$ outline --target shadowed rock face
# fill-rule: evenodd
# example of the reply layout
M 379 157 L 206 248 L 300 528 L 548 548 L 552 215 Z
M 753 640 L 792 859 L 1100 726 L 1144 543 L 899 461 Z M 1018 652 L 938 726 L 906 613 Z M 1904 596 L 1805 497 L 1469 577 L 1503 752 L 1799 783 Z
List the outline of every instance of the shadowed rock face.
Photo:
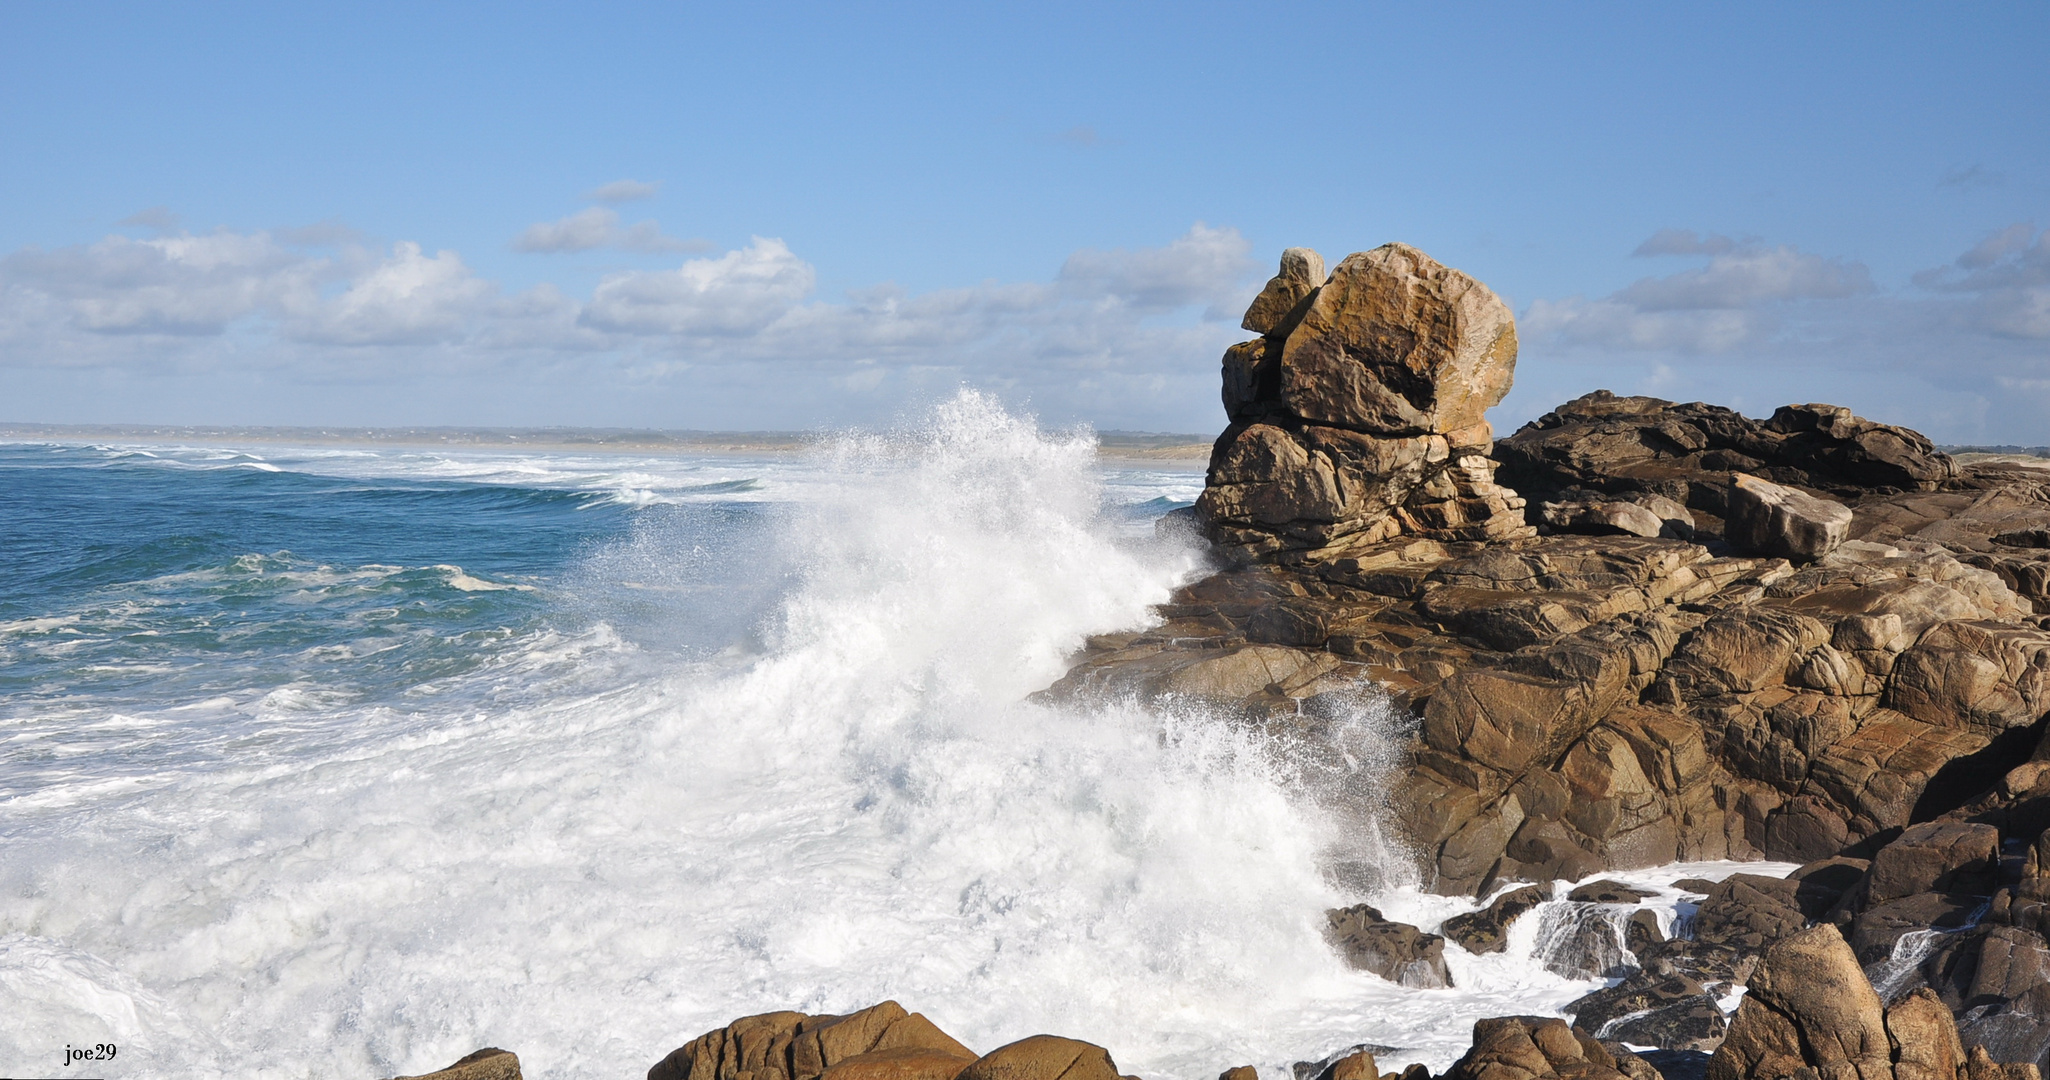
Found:
M 1322 258 L 1304 248 L 1285 251 L 1279 271 L 1248 310 L 1243 326 L 1264 336 L 1228 349 L 1223 362 L 1223 400 L 1233 425 L 1218 439 L 1197 516 L 1226 552 L 1244 561 L 1408 535 L 1453 539 L 1499 538 L 1526 534 L 1519 499 L 1493 483 L 1485 411 L 1508 392 L 1516 350 L 1513 318 L 1505 305 L 1482 284 L 1402 244 L 1350 255 L 1325 279 Z

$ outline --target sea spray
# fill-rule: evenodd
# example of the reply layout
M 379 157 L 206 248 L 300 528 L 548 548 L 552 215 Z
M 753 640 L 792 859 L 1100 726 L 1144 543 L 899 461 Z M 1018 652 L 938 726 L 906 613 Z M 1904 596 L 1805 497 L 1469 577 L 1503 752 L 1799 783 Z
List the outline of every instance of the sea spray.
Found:
M 1199 1078 L 1248 1060 L 1271 1070 L 1365 1040 L 1444 1066 L 1477 1016 L 1550 1011 L 1591 987 L 1542 971 L 1525 941 L 1498 957 L 1451 957 L 1457 989 L 1412 991 L 1346 968 L 1322 938 L 1325 908 L 1366 898 L 1427 929 L 1474 902 L 1417 893 L 1379 805 L 1406 719 L 1373 690 L 1319 703 L 1288 738 L 1185 703 L 1035 704 L 1087 634 L 1141 627 L 1175 584 L 1204 569 L 1192 548 L 1143 537 L 1111 511 L 1086 437 L 1047 433 L 969 393 L 905 432 L 838 440 L 766 485 L 655 507 L 402 478 L 390 460 L 322 459 L 300 471 L 177 469 L 135 459 L 205 496 L 212 519 L 251 523 L 250 553 L 292 492 L 313 515 L 339 498 L 410 511 L 353 515 L 337 551 L 258 559 L 235 583 L 237 606 L 190 583 L 105 576 L 91 602 L 133 620 L 122 638 L 68 609 L 21 612 L 14 638 L 74 683 L 62 700 L 16 692 L 0 817 L 0 995 L 0 1056 L 9 1070 L 49 1070 L 64 1044 L 123 1043 L 106 1076 L 383 1076 L 434 1068 L 484 1043 L 514 1047 L 537 1075 L 632 1076 L 682 1041 L 753 1010 L 848 1010 L 894 996 L 980 1049 L 1042 1030 L 1093 1039 L 1141 1074 Z M 610 513 L 637 515 L 631 527 L 553 569 L 522 564 L 496 546 Z M 152 702 L 132 668 L 202 638 L 189 671 Z M 94 698 L 94 669 L 61 666 L 83 648 L 120 673 L 117 699 Z M 150 636 L 171 607 L 192 616 L 183 637 Z M 187 561 L 220 569 L 240 556 L 198 553 Z M 520 463 L 497 461 L 497 483 L 516 484 Z M 465 592 L 463 579 L 534 587 Z M 435 458 L 420 469 L 475 476 Z M 377 636 L 401 615 L 409 635 Z

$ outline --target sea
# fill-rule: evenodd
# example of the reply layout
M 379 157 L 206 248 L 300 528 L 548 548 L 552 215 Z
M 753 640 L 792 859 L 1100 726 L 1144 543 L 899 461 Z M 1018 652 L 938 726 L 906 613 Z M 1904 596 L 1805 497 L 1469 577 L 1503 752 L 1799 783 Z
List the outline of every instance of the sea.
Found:
M 0 1072 L 8 1076 L 378 1078 L 432 1071 L 483 1045 L 515 1050 L 529 1077 L 632 1078 L 691 1037 L 758 1011 L 846 1012 L 893 998 L 981 1052 L 1042 1031 L 1099 1042 L 1138 1077 L 1201 1080 L 1249 1062 L 1271 1080 L 1356 1044 L 1376 1046 L 1382 1067 L 1450 1064 L 1480 1017 L 1551 1012 L 1605 982 L 1553 973 L 1551 922 L 1526 917 L 1497 955 L 1448 950 L 1453 988 L 1407 988 L 1349 967 L 1325 939 L 1328 908 L 1363 902 L 1428 929 L 1477 901 L 1429 895 L 1367 796 L 1387 790 L 1412 719 L 1368 685 L 1319 747 L 1292 746 L 1192 703 L 1039 698 L 1090 635 L 1142 628 L 1174 587 L 1212 569 L 1194 541 L 1154 523 L 1201 492 L 1199 465 L 1106 459 L 1088 430 L 1053 429 L 966 391 L 893 429 L 820 434 L 792 453 L 746 453 L 14 438 L 0 444 Z M 1691 910 L 1673 879 L 1736 870 L 1727 864 L 1637 871 L 1669 927 Z

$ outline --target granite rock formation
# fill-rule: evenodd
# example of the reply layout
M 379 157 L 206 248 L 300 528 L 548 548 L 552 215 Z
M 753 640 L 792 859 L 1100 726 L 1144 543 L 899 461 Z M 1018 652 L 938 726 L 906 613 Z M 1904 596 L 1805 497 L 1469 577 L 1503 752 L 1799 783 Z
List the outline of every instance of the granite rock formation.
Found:
M 1220 549 L 1241 560 L 1412 536 L 1452 540 L 1496 539 L 1528 534 L 1519 499 L 1494 483 L 1486 410 L 1508 392 L 1516 353 L 1514 321 L 1506 305 L 1482 284 L 1403 244 L 1347 256 L 1326 278 L 1321 257 L 1306 249 L 1288 249 L 1277 274 L 1250 307 L 1243 326 L 1263 336 L 1228 349 L 1223 362 L 1223 399 L 1231 424 L 1216 443 L 1197 515 Z

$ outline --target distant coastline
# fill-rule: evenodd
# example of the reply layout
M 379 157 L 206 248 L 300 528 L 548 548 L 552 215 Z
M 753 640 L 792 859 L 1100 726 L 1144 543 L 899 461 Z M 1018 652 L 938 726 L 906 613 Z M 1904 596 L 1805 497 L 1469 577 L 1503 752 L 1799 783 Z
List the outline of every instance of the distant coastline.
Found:
M 153 444 L 268 444 L 310 446 L 365 446 L 475 450 L 529 449 L 555 452 L 774 455 L 799 453 L 829 431 L 718 431 L 561 427 L 453 427 L 251 426 L 209 425 L 107 425 L 0 423 L 0 440 L 104 441 Z M 1206 461 L 1211 447 L 1210 437 L 1196 434 L 1098 431 L 1100 456 L 1107 459 L 1186 464 Z

